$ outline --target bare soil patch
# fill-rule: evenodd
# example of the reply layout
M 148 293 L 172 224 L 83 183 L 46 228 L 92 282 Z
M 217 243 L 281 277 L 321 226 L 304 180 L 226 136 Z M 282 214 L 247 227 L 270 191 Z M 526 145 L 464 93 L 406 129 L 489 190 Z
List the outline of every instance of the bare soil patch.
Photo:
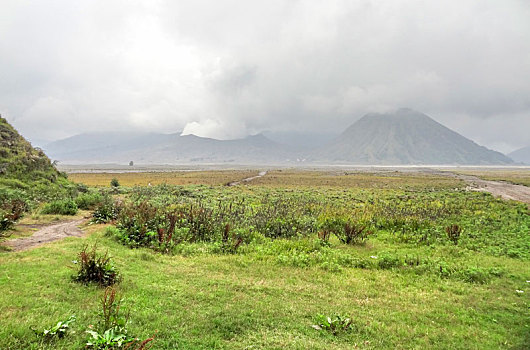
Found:
M 530 204 L 530 187 L 521 185 L 517 185 L 505 182 L 497 181 L 484 180 L 474 176 L 468 175 L 462 175 L 460 174 L 455 176 L 469 183 L 467 189 L 475 191 L 488 192 L 495 196 L 503 198 L 503 199 L 520 201 L 525 203 Z
M 35 232 L 32 236 L 14 239 L 5 242 L 4 245 L 11 248 L 14 251 L 23 251 L 47 243 L 65 238 L 74 236 L 78 237 L 83 235 L 83 231 L 78 226 L 85 222 L 85 218 L 73 221 L 63 222 L 43 227 L 39 230 Z

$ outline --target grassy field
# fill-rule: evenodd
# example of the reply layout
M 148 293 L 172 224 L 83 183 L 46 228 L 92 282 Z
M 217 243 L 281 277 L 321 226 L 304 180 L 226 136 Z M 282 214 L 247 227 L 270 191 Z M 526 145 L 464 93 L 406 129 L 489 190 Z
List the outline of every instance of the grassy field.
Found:
M 109 186 L 110 181 L 115 177 L 122 186 L 142 186 L 163 184 L 176 185 L 191 185 L 195 184 L 214 185 L 224 185 L 230 182 L 244 179 L 254 175 L 258 172 L 250 170 L 222 170 L 218 171 L 188 171 L 166 172 L 142 172 L 120 173 L 75 173 L 69 174 L 69 179 L 77 183 L 83 183 L 89 186 Z
M 87 237 L 67 239 L 24 252 L 0 252 L 0 349 L 82 349 L 87 339 L 86 331 L 99 320 L 101 288 L 73 283 L 70 277 L 75 271 L 74 259 L 85 244 L 97 242 L 100 250 L 108 250 L 123 278 L 118 288 L 130 313 L 128 331 L 143 339 L 155 335 L 153 349 L 269 349 L 527 349 L 530 344 L 530 265 L 530 218 L 527 207 L 519 203 L 501 201 L 483 193 L 465 192 L 463 183 L 454 179 L 418 174 L 388 173 L 384 174 L 283 171 L 272 171 L 248 185 L 232 187 L 221 186 L 226 182 L 246 177 L 246 172 L 205 174 L 159 173 L 159 182 L 194 185 L 123 188 L 113 196 L 128 204 L 131 214 L 144 210 L 138 204 L 146 201 L 160 212 L 198 208 L 205 214 L 204 225 L 212 222 L 210 237 L 195 240 L 185 221 L 174 233 L 178 243 L 172 245 L 168 255 L 157 252 L 158 245 L 151 242 L 133 250 L 122 243 L 131 245 L 132 231 L 127 231 L 125 218 L 117 221 L 118 230 L 102 224 L 89 225 Z M 356 244 L 346 244 L 333 235 L 328 239 L 319 239 L 317 233 L 326 229 L 329 219 L 343 216 L 362 223 L 372 231 L 367 240 Z M 66 337 L 48 342 L 36 338 L 30 327 L 41 330 L 75 314 L 77 319 Z M 319 315 L 332 316 L 336 314 L 349 316 L 353 320 L 350 329 L 336 335 L 313 329 Z M 245 242 L 233 252 L 223 251 L 222 228 L 212 224 L 228 222 Z M 93 185 L 107 186 L 114 174 L 75 174 L 71 179 Z M 152 174 L 142 173 L 118 178 L 122 185 L 154 183 Z M 444 228 L 457 224 L 464 229 L 456 245 L 448 238 Z M 32 220 L 49 220 L 47 216 L 34 216 Z

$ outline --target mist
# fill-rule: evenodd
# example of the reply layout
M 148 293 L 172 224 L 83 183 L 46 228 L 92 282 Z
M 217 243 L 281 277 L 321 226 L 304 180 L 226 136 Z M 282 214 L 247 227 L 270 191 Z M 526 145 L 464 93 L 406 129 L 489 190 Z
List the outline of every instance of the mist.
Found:
M 180 132 L 219 139 L 239 138 L 263 132 L 273 135 L 306 134 L 336 135 L 368 112 L 384 112 L 407 106 L 420 111 L 478 143 L 498 151 L 507 152 L 530 144 L 530 4 L 526 1 L 467 1 L 417 2 L 388 0 L 384 1 L 118 1 L 114 2 L 94 1 L 3 1 L 0 7 L 0 113 L 29 139 L 41 144 L 76 134 L 97 131 L 144 131 L 166 133 Z

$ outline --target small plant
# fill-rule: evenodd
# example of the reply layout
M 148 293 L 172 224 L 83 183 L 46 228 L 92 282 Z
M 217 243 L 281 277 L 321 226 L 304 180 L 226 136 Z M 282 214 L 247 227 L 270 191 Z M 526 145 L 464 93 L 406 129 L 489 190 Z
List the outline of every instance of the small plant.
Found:
M 317 323 L 311 326 L 315 329 L 320 331 L 324 330 L 329 332 L 334 335 L 337 335 L 343 332 L 350 330 L 352 322 L 351 318 L 343 316 L 337 314 L 332 317 L 321 315 L 317 315 Z
M 113 178 L 110 183 L 111 187 L 116 188 L 117 188 L 121 185 L 120 184 L 117 178 Z
M 226 224 L 223 231 L 222 236 L 221 246 L 221 250 L 225 253 L 235 254 L 242 243 L 243 242 L 243 238 L 235 234 L 230 235 L 230 225 Z
M 102 329 L 106 330 L 118 328 L 125 328 L 126 324 L 128 321 L 128 315 L 124 318 L 120 313 L 122 299 L 118 298 L 116 289 L 111 287 L 107 287 L 104 292 L 101 298 L 102 314 Z
M 462 228 L 458 225 L 454 224 L 446 227 L 445 230 L 449 239 L 455 244 L 453 245 L 457 245 L 462 232 Z
M 39 331 L 33 330 L 37 336 L 46 340 L 50 340 L 56 338 L 61 338 L 65 337 L 69 329 L 69 325 L 77 319 L 73 314 L 68 320 L 64 321 L 60 321 L 54 326 L 49 329 L 44 329 L 43 331 Z
M 86 331 L 90 336 L 86 344 L 86 348 L 101 349 L 108 349 L 121 348 L 126 344 L 131 342 L 135 340 L 126 334 L 122 333 L 118 330 L 114 329 L 108 329 L 102 333 L 92 330 L 88 330 Z
M 117 294 L 117 290 L 111 287 L 107 287 L 104 292 L 101 298 L 101 308 L 102 306 L 101 321 L 97 330 L 91 329 L 86 331 L 90 336 L 86 344 L 86 348 L 99 349 L 113 349 L 117 348 L 142 350 L 147 348 L 148 343 L 154 340 L 154 336 L 143 341 L 129 335 L 126 326 L 130 315 L 124 316 L 121 312 L 121 304 L 123 300 Z
M 328 230 L 322 230 L 318 232 L 318 239 L 325 245 L 329 246 L 330 244 L 329 239 L 331 235 L 331 232 Z
M 158 238 L 159 250 L 165 253 L 168 253 L 170 249 L 173 244 L 173 235 L 175 231 L 175 227 L 180 215 L 176 213 L 171 213 L 166 216 L 169 221 L 169 226 L 166 231 L 166 228 L 159 227 L 157 231 L 158 233 Z
M 148 349 L 151 347 L 148 343 L 152 342 L 155 339 L 152 337 L 142 341 L 136 338 L 132 338 L 126 334 L 118 332 L 114 329 L 109 329 L 101 334 L 96 331 L 88 330 L 87 333 L 91 335 L 86 344 L 86 348 L 101 349 L 109 349 L 122 348 L 126 350 L 143 350 Z
M 121 278 L 118 272 L 112 263 L 107 251 L 105 254 L 101 255 L 97 253 L 97 244 L 94 244 L 93 248 L 89 250 L 86 244 L 78 255 L 79 260 L 74 262 L 79 265 L 79 269 L 76 275 L 72 276 L 74 281 L 86 284 L 91 283 L 96 283 L 101 286 L 109 286 L 119 282 Z

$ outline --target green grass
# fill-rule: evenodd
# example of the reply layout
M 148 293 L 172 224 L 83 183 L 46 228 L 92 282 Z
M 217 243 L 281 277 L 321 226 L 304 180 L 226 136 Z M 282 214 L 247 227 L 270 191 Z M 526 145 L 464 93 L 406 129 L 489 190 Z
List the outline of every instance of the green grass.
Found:
M 526 205 L 496 199 L 486 194 L 461 191 L 461 183 L 436 177 L 356 174 L 339 176 L 302 174 L 301 184 L 295 185 L 295 173 L 279 173 L 276 178 L 241 187 L 208 186 L 123 188 L 119 199 L 144 198 L 165 208 L 170 203 L 202 200 L 205 206 L 238 202 L 242 197 L 250 209 L 241 220 L 242 228 L 251 220 L 251 213 L 272 200 L 283 199 L 289 214 L 305 222 L 321 210 L 327 215 L 348 213 L 369 222 L 374 233 L 364 245 L 349 246 L 341 243 L 333 236 L 327 244 L 318 240 L 316 233 L 304 233 L 289 239 L 269 239 L 256 234 L 252 243 L 243 245 L 236 254 L 222 254 L 216 241 L 181 243 L 172 249 L 173 255 L 159 254 L 148 248 L 130 249 L 105 234 L 105 225 L 89 225 L 87 237 L 66 239 L 24 252 L 0 252 L 0 349 L 82 349 L 87 338 L 86 329 L 99 321 L 101 289 L 72 282 L 75 266 L 72 262 L 85 244 L 97 241 L 100 252 L 108 249 L 123 279 L 118 288 L 125 298 L 124 306 L 130 310 L 129 333 L 144 339 L 155 335 L 154 349 L 500 349 L 526 349 L 530 343 L 530 282 L 530 219 Z M 320 314 L 350 316 L 353 321 L 351 329 L 336 336 L 312 328 Z M 67 337 L 48 343 L 40 342 L 29 327 L 42 330 L 75 314 L 77 319 Z M 459 224 L 464 230 L 456 247 L 445 235 L 444 227 L 449 224 Z M 419 239 L 427 234 L 428 240 Z
M 98 240 L 100 247 L 108 248 L 124 278 L 120 288 L 131 311 L 130 333 L 146 338 L 158 331 L 154 348 L 213 349 L 245 349 L 251 347 L 269 349 L 351 349 L 355 343 L 361 348 L 411 348 L 466 349 L 523 348 L 528 339 L 528 295 L 515 292 L 527 289 L 529 271 L 527 263 L 507 258 L 490 259 L 469 254 L 466 259 L 506 269 L 506 277 L 492 279 L 487 285 L 442 278 L 431 274 L 416 274 L 410 271 L 346 268 L 338 272 L 329 272 L 317 266 L 305 268 L 286 266 L 272 259 L 258 259 L 255 253 L 224 256 L 205 254 L 185 257 L 160 255 L 145 249 L 130 250 L 99 233 L 84 239 L 69 239 L 23 253 L 3 253 L 0 257 L 1 314 L 0 349 L 36 349 L 40 347 L 29 327 L 42 329 L 73 314 L 78 318 L 71 328 L 76 332 L 48 346 L 57 349 L 82 348 L 86 335 L 82 332 L 97 321 L 99 289 L 76 284 L 70 280 L 72 261 L 85 242 Z M 321 333 L 311 328 L 316 314 L 349 314 L 353 319 L 353 330 L 337 337 Z M 367 248 L 366 254 L 377 253 L 378 247 Z M 363 248 L 341 247 L 347 250 L 358 250 Z

